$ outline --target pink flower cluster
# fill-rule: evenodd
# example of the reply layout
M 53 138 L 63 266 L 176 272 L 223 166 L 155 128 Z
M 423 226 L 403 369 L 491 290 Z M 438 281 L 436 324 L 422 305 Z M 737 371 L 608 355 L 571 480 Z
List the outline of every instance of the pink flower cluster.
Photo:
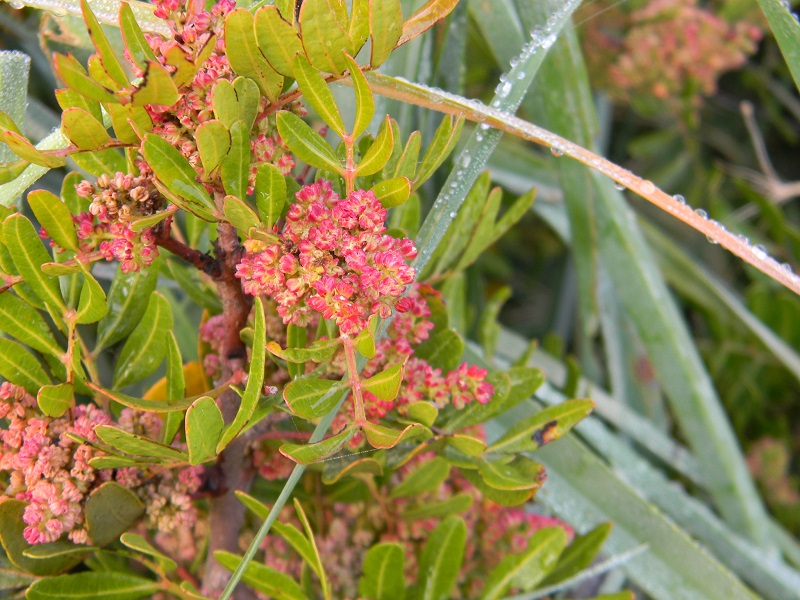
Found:
M 588 20 L 586 42 L 591 51 L 587 52 L 592 72 L 605 74 L 609 91 L 618 98 L 634 102 L 636 107 L 652 113 L 659 103 L 679 108 L 688 102 L 690 108 L 699 105 L 701 97 L 714 94 L 721 73 L 740 67 L 755 50 L 763 31 L 756 25 L 742 20 L 731 24 L 707 9 L 698 6 L 697 0 L 652 0 L 628 15 L 612 11 Z M 619 23 L 628 24 L 621 29 Z M 609 33 L 617 28 L 617 34 Z
M 152 184 L 152 175 L 142 162 L 142 175 L 135 176 L 119 172 L 114 176 L 103 175 L 96 180 L 95 185 L 85 179 L 75 187 L 78 195 L 90 201 L 89 211 L 72 216 L 82 251 L 87 252 L 98 249 L 108 261 L 117 260 L 124 272 L 137 271 L 141 268 L 149 266 L 158 254 L 152 227 L 136 232 L 131 229 L 130 222 L 134 218 L 154 214 L 163 206 L 163 199 Z
M 343 199 L 333 192 L 329 182 L 323 180 L 300 189 L 286 216 L 286 224 L 279 236 L 280 243 L 271 245 L 257 240 L 250 240 L 245 243 L 248 253 L 237 267 L 237 277 L 241 279 L 244 291 L 254 296 L 265 295 L 277 301 L 277 310 L 284 322 L 303 326 L 308 324 L 314 311 L 325 318 L 335 321 L 343 335 L 354 337 L 363 330 L 372 314 L 387 317 L 391 314 L 394 304 L 414 278 L 414 270 L 404 262 L 415 257 L 416 251 L 411 240 L 393 238 L 385 234 L 386 211 L 371 191 L 356 190 Z
M 237 77 L 232 71 L 225 53 L 224 28 L 225 17 L 235 8 L 234 0 L 222 0 L 206 11 L 198 11 L 197 4 L 191 0 L 165 0 L 156 3 L 155 15 L 165 20 L 172 31 L 172 36 L 166 39 L 153 35 L 147 37 L 148 42 L 162 65 L 172 69 L 167 63 L 177 55 L 191 61 L 196 61 L 208 43 L 214 42 L 214 49 L 200 67 L 192 81 L 182 86 L 180 98 L 174 106 L 149 105 L 145 107 L 154 123 L 153 131 L 178 148 L 200 175 L 204 173 L 195 140 L 195 131 L 203 123 L 215 117 L 211 103 L 216 83 L 221 80 L 232 81 Z M 271 120 L 265 112 L 267 98 L 261 97 L 251 137 L 250 194 L 254 183 L 257 166 L 265 161 L 274 164 L 285 176 L 294 168 L 293 158 L 286 151 Z M 212 187 L 219 182 L 217 174 L 205 174 L 204 180 Z M 302 112 L 298 103 L 290 108 Z
M 6 382 L 0 385 L 0 418 L 8 420 L 7 429 L 0 430 L 2 453 L 0 457 L 0 471 L 10 474 L 8 487 L 0 498 L 15 498 L 29 503 L 24 512 L 24 538 L 30 545 L 55 541 L 65 534 L 75 543 L 89 544 L 88 533 L 84 526 L 83 502 L 96 483 L 110 479 L 110 472 L 95 471 L 89 464 L 90 459 L 104 454 L 85 444 L 80 444 L 67 437 L 67 433 L 76 434 L 90 441 L 96 440 L 94 430 L 97 425 L 110 424 L 111 418 L 93 405 L 79 405 L 71 410 L 72 418 L 64 417 L 53 419 L 42 416 L 37 407 L 36 399 L 20 387 Z

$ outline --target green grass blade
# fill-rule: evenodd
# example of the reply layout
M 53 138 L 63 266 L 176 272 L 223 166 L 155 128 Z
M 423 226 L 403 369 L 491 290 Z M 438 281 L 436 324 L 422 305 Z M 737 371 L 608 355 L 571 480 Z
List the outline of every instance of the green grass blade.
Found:
M 781 50 L 797 87 L 800 91 L 800 24 L 796 16 L 792 14 L 790 5 L 779 0 L 757 0 L 764 13 Z

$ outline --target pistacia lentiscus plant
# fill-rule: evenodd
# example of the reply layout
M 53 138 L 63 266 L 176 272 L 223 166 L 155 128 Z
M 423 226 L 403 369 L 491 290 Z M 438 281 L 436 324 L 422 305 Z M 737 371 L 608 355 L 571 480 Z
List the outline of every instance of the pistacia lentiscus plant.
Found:
M 454 150 L 463 121 L 446 117 L 423 153 L 419 132 L 403 140 L 393 118 L 379 119 L 365 72 L 379 67 L 395 49 L 445 18 L 457 2 L 432 1 L 405 19 L 398 0 L 360 1 L 282 1 L 246 10 L 227 0 L 211 5 L 165 0 L 154 6 L 164 34 L 144 33 L 127 3 L 118 16 L 125 52 L 120 58 L 85 0 L 81 10 L 96 52 L 85 66 L 70 54 L 53 56 L 67 148 L 42 152 L 25 139 L 12 119 L 0 114 L 1 137 L 19 159 L 2 167 L 3 181 L 13 180 L 30 164 L 58 168 L 70 156 L 85 172 L 66 176 L 60 197 L 42 190 L 30 192 L 20 211 L 4 209 L 0 240 L 0 266 L 5 283 L 0 294 L 0 413 L 2 428 L 0 537 L 16 587 L 33 600 L 91 593 L 100 598 L 384 598 L 501 597 L 563 582 L 591 563 L 609 530 L 603 526 L 575 540 L 569 525 L 521 509 L 543 483 L 543 468 L 527 454 L 562 435 L 591 411 L 589 400 L 572 400 L 526 417 L 487 446 L 483 424 L 531 395 L 542 382 L 542 373 L 523 365 L 496 372 L 462 360 L 465 342 L 448 323 L 447 308 L 437 287 L 470 264 L 527 210 L 534 196 L 522 196 L 497 220 L 501 196 L 482 176 L 453 227 L 462 234 L 434 253 L 433 275 L 420 282 L 414 261 L 421 200 L 416 192 Z M 158 278 L 175 281 L 204 312 L 199 332 L 199 360 L 185 362 L 173 329 L 173 311 Z M 328 84 L 337 79 L 351 82 L 355 118 L 346 124 Z M 117 270 L 107 290 L 92 275 L 93 264 L 113 261 Z M 325 123 L 325 135 L 305 123 L 306 105 Z M 166 362 L 166 376 L 144 393 L 142 383 Z

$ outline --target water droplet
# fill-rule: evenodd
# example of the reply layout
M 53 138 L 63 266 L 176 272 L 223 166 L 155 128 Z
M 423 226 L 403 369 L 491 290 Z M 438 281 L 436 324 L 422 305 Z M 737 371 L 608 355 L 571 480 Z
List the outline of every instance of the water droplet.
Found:
M 762 245 L 756 245 L 752 249 L 753 254 L 758 258 L 762 260 L 767 258 L 768 256 L 766 248 Z
M 781 268 L 785 271 L 789 273 L 792 273 L 793 271 L 791 264 L 785 262 L 781 264 Z
M 745 244 L 749 244 L 749 238 L 742 234 L 740 234 L 737 236 L 739 241 Z
M 704 219 L 707 219 L 708 215 L 707 211 L 701 208 L 695 209 L 695 213 L 699 216 Z
M 452 219 L 456 217 L 457 215 L 458 214 L 454 211 L 449 213 L 449 217 Z
M 712 244 L 717 245 L 719 242 L 717 240 L 710 236 L 706 236 L 707 241 Z
M 621 191 L 626 189 L 626 186 L 621 183 L 617 182 L 614 182 L 614 188 Z
M 655 191 L 655 186 L 650 180 L 645 180 L 640 184 L 639 189 L 641 193 L 646 195 L 651 194 Z
M 489 129 L 490 127 L 491 126 L 487 123 L 481 123 L 479 127 L 480 129 L 485 131 Z
M 501 98 L 506 98 L 510 92 L 512 88 L 512 84 L 508 81 L 504 81 L 497 87 L 496 92 L 497 96 Z
M 12 9 L 21 10 L 25 6 L 23 2 L 17 1 L 8 2 Z
M 550 149 L 552 155 L 556 157 L 560 157 L 564 155 L 564 151 L 561 147 L 553 145 Z
M 675 194 L 673 197 L 674 200 L 679 203 L 683 205 L 684 205 L 688 204 L 684 196 L 680 194 Z
M 541 43 L 542 48 L 547 49 L 548 49 L 554 44 L 556 40 L 556 36 L 551 34 L 544 38 Z
M 721 230 L 726 231 L 727 231 L 727 228 L 716 220 L 711 220 L 710 223 L 720 228 Z

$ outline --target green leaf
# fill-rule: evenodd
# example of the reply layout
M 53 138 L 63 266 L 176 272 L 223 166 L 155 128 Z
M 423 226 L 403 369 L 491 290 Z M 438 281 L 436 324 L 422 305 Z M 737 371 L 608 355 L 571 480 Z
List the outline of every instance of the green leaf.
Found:
M 429 29 L 435 24 L 446 17 L 455 7 L 458 3 L 458 0 L 429 0 L 403 23 L 402 34 L 396 45 L 399 46 L 417 37 Z
M 351 455 L 345 455 L 335 460 L 325 462 L 322 477 L 322 481 L 327 485 L 331 485 L 341 480 L 342 478 L 361 474 L 374 475 L 383 475 L 383 467 L 379 461 L 370 457 L 365 458 L 356 454 Z
M 103 124 L 86 111 L 80 108 L 68 108 L 62 114 L 62 131 L 70 140 L 77 147 L 82 150 L 95 150 L 112 140 Z
M 419 423 L 414 423 L 407 426 L 401 430 L 397 430 L 372 423 L 366 423 L 362 428 L 368 442 L 373 448 L 384 449 L 392 448 L 401 442 L 416 437 L 424 435 L 430 431 Z
M 328 126 L 341 137 L 345 136 L 347 132 L 332 92 L 318 70 L 311 66 L 308 60 L 304 55 L 298 54 L 294 62 L 294 74 L 304 99 L 317 113 Z
M 150 296 L 147 308 L 141 320 L 125 342 L 117 360 L 113 378 L 114 388 L 118 389 L 140 380 L 154 372 L 158 367 L 163 359 L 166 352 L 166 343 L 165 332 L 171 330 L 173 325 L 173 318 L 171 308 L 168 301 L 160 294 L 156 292 Z
M 366 600 L 404 600 L 406 589 L 404 577 L 404 548 L 396 543 L 385 542 L 374 545 L 365 555 L 362 570 L 363 574 L 359 581 L 359 595 Z
M 528 591 L 534 588 L 552 569 L 566 544 L 567 538 L 564 529 L 559 527 L 549 527 L 537 531 L 529 540 L 527 549 L 521 554 L 506 556 L 492 572 L 487 582 L 481 600 L 494 600 L 504 597 L 509 590 L 513 588 Z
M 125 45 L 129 52 L 130 57 L 139 68 L 143 70 L 148 62 L 157 60 L 143 33 L 136 20 L 132 10 L 128 3 L 121 3 L 120 10 L 120 28 Z
M 404 510 L 401 514 L 401 518 L 411 521 L 445 517 L 466 511 L 473 505 L 473 496 L 466 492 L 458 494 L 440 502 L 423 502 L 413 507 Z
M 215 208 L 212 200 L 202 185 L 196 181 L 196 172 L 178 150 L 165 140 L 154 134 L 147 134 L 142 145 L 142 153 L 152 168 L 155 174 L 171 193 L 186 199 L 192 204 L 196 205 L 205 213 L 214 214 Z
M 188 462 L 188 457 L 186 453 L 137 434 L 133 434 L 113 426 L 105 425 L 99 425 L 95 430 L 99 438 L 113 448 L 132 456 L 145 457 L 162 461 Z
M 413 402 L 403 407 L 405 418 L 413 422 L 421 423 L 427 427 L 431 427 L 435 422 L 439 412 L 437 407 L 429 402 L 425 401 Z
M 372 191 L 383 207 L 387 209 L 402 205 L 407 201 L 411 193 L 411 183 L 409 179 L 405 177 L 399 177 L 395 178 L 383 180 L 373 186 Z
M 130 104 L 123 105 L 115 104 L 109 104 L 107 107 L 112 123 L 115 134 L 119 140 L 127 143 L 139 145 L 140 141 L 140 132 L 146 132 L 152 130 L 153 126 L 152 120 L 147 112 L 143 107 Z
M 131 272 L 125 273 L 119 268 L 113 278 L 108 295 L 108 313 L 98 322 L 97 337 L 94 353 L 125 338 L 136 326 L 141 320 L 148 306 L 148 301 L 157 284 L 158 270 L 154 264 L 148 269 L 137 272 Z
M 11 131 L 0 131 L 0 140 L 8 145 L 9 149 L 18 156 L 27 161 L 34 164 L 49 168 L 57 168 L 65 165 L 67 161 L 62 157 L 50 154 L 45 154 L 34 146 L 29 140 L 20 134 L 15 133 Z
M 74 405 L 74 391 L 72 383 L 64 383 L 56 385 L 43 385 L 37 394 L 37 404 L 44 415 L 53 418 L 60 418 L 68 409 Z
M 260 226 L 261 222 L 257 214 L 244 202 L 235 196 L 230 195 L 225 197 L 223 207 L 223 212 L 226 218 L 235 228 L 241 232 L 247 233 L 251 228 Z
M 105 546 L 115 541 L 137 521 L 145 513 L 145 507 L 136 495 L 130 490 L 114 482 L 108 482 L 104 483 L 90 494 L 84 509 L 87 528 L 93 544 L 99 547 Z
M 27 198 L 29 204 L 36 218 L 52 240 L 62 248 L 76 252 L 78 251 L 78 241 L 72 221 L 72 217 L 68 207 L 62 202 L 60 198 L 45 190 L 37 190 L 30 193 Z
M 327 0 L 304 0 L 300 9 L 299 19 L 302 42 L 307 56 L 312 66 L 320 70 L 339 75 L 348 69 L 348 64 L 345 58 L 345 53 L 354 54 L 350 37 L 346 28 L 347 24 L 343 22 L 334 7 L 341 3 L 340 14 L 344 4 L 337 1 L 331 2 Z
M 134 551 L 140 555 L 145 555 L 155 558 L 161 567 L 165 572 L 174 571 L 178 566 L 174 560 L 163 554 L 147 542 L 145 538 L 140 535 L 129 532 L 125 532 L 120 537 L 120 542 L 128 548 Z
M 193 403 L 187 411 L 185 419 L 186 425 L 186 440 L 188 448 L 190 464 L 197 465 L 217 457 L 217 445 L 221 438 L 224 426 L 224 421 L 219 408 L 214 400 L 208 396 L 204 396 Z
M 423 183 L 428 180 L 454 149 L 460 136 L 464 121 L 463 117 L 456 118 L 452 116 L 444 117 L 435 134 L 424 155 L 416 176 L 413 180 L 412 191 L 416 191 Z
M 59 314 L 63 314 L 66 310 L 57 278 L 46 276 L 41 270 L 41 265 L 46 262 L 50 262 L 51 258 L 30 221 L 20 214 L 15 214 L 6 218 L 3 225 L 3 235 L 6 246 L 17 270 L 37 296 L 43 300 L 47 306 Z
M 34 547 L 24 540 L 23 533 L 26 526 L 23 520 L 23 516 L 27 503 L 21 500 L 7 498 L 0 503 L 0 541 L 6 556 L 11 563 L 20 569 L 37 576 L 50 576 L 71 568 L 81 561 L 83 557 L 73 554 L 55 554 L 52 558 L 42 559 L 37 559 L 27 556 L 26 552 Z M 53 550 L 63 550 L 74 547 L 73 543 L 62 540 L 53 543 L 41 545 Z
M 311 166 L 341 174 L 342 166 L 333 149 L 324 139 L 301 119 L 292 113 L 286 111 L 282 111 L 277 114 L 276 120 L 279 133 L 283 141 L 297 157 Z
M 263 163 L 257 168 L 255 188 L 255 200 L 258 211 L 264 224 L 268 229 L 273 227 L 280 217 L 286 201 L 286 182 L 283 176 L 275 166 L 269 163 Z
M 21 345 L 4 337 L 0 337 L 0 377 L 16 385 L 24 387 L 29 394 L 36 394 L 41 387 L 50 384 L 50 380 L 37 359 L 26 349 Z
M 176 403 L 182 401 L 186 394 L 186 386 L 184 370 L 180 349 L 175 334 L 171 331 L 168 336 L 166 366 L 166 403 Z M 165 414 L 162 430 L 162 443 L 170 444 L 180 428 L 183 416 L 180 412 L 175 411 Z
M 226 55 L 234 72 L 254 80 L 264 95 L 272 102 L 277 99 L 283 86 L 283 77 L 272 68 L 261 53 L 256 40 L 253 15 L 247 9 L 236 9 L 227 16 L 225 25 Z
M 279 450 L 286 457 L 301 465 L 306 465 L 321 461 L 338 451 L 355 433 L 354 428 L 349 428 L 338 434 L 330 437 L 319 442 L 302 445 L 292 444 L 287 443 L 282 445 Z
M 131 102 L 133 106 L 143 107 L 147 105 L 160 105 L 169 107 L 174 105 L 181 96 L 171 74 L 156 60 L 151 60 L 147 64 L 141 81 L 131 95 Z
M 26 302 L 13 294 L 7 292 L 0 295 L 0 330 L 28 346 L 40 352 L 51 355 L 59 359 L 63 356 L 64 351 L 59 345 L 41 314 Z
M 250 562 L 247 566 L 243 578 L 244 583 L 276 600 L 306 600 L 307 598 L 299 584 L 292 578 L 287 575 L 268 566 L 255 562 Z M 241 561 L 241 557 L 225 551 L 216 551 L 213 556 L 223 567 L 233 572 Z
M 97 322 L 105 316 L 108 312 L 105 293 L 100 285 L 85 266 L 81 265 L 81 269 L 83 272 L 83 282 L 75 318 L 75 322 L 79 324 L 88 324 Z
M 403 363 L 397 363 L 362 382 L 362 388 L 376 396 L 380 400 L 388 402 L 394 400 L 399 392 L 403 377 Z
M 465 523 L 460 517 L 450 516 L 440 522 L 428 538 L 419 560 L 418 579 L 415 588 L 416 594 L 411 597 L 420 600 L 449 600 L 463 561 L 467 530 Z
M 221 122 L 226 129 L 232 125 L 239 117 L 239 103 L 236 91 L 232 83 L 222 78 L 214 85 L 212 101 L 212 105 L 214 113 L 216 119 Z
M 436 368 L 442 369 L 443 373 L 457 368 L 460 362 L 464 349 L 464 343 L 460 335 L 454 329 L 446 329 L 433 335 L 427 340 L 415 348 L 415 356 L 424 360 Z
M 545 586 L 555 585 L 572 577 L 589 567 L 596 558 L 606 540 L 611 532 L 612 523 L 603 523 L 584 535 L 576 537 L 563 552 L 554 568 L 541 583 Z
M 402 9 L 400 0 L 369 0 L 369 17 L 372 46 L 370 64 L 373 68 L 377 68 L 386 61 L 403 33 L 403 26 Z
M 0 165 L 0 185 L 10 182 L 20 176 L 30 163 L 22 158 L 11 163 Z
M 218 120 L 213 119 L 205 122 L 198 126 L 195 133 L 196 142 L 205 173 L 205 177 L 208 178 L 210 173 L 218 167 L 230 149 L 231 142 L 228 130 L 222 122 Z
M 294 26 L 283 18 L 276 6 L 269 5 L 260 7 L 255 14 L 255 33 L 258 45 L 261 51 L 274 70 L 287 77 L 294 77 L 293 69 L 295 57 L 300 53 L 304 53 L 301 41 Z
M 316 574 L 320 580 L 323 596 L 327 598 L 331 596 L 330 584 L 327 578 L 324 567 L 314 536 L 311 526 L 299 500 L 295 497 L 294 502 L 295 510 L 302 525 L 311 549 L 312 555 L 308 561 L 309 565 Z
M 282 349 L 278 343 L 273 341 L 267 343 L 266 347 L 269 352 L 289 362 L 298 363 L 304 363 L 308 361 L 313 361 L 319 363 L 323 362 L 332 356 L 341 344 L 340 339 L 335 339 L 319 340 L 306 347 L 290 348 Z
M 392 128 L 388 115 L 375 140 L 364 155 L 356 170 L 357 176 L 364 177 L 377 173 L 384 167 L 391 156 L 394 144 Z
M 468 456 L 473 457 L 480 457 L 486 450 L 487 446 L 485 442 L 479 438 L 461 434 L 458 434 L 447 437 L 448 445 L 452 446 Z
M 348 33 L 352 44 L 351 51 L 347 53 L 353 57 L 357 56 L 369 37 L 369 0 L 353 0 L 352 4 L 351 17 L 348 29 Z
M 393 488 L 389 497 L 393 499 L 417 495 L 437 489 L 446 480 L 450 473 L 450 465 L 447 460 L 438 456 L 430 460 L 423 463 L 419 466 L 407 476 L 397 485 Z
M 113 571 L 101 571 L 97 572 L 84 572 L 59 576 L 40 580 L 33 584 L 26 593 L 26 600 L 136 600 L 140 598 L 151 597 L 163 588 L 161 583 L 141 577 Z
M 71 54 L 66 55 L 54 54 L 54 68 L 59 78 L 72 90 L 90 99 L 105 103 L 120 104 L 122 101 L 120 97 L 88 76 L 87 72 Z
M 499 452 L 513 454 L 521 452 L 532 452 L 544 445 L 562 436 L 590 413 L 595 404 L 590 400 L 575 399 L 566 401 L 558 405 L 552 406 L 524 419 L 508 429 L 504 435 L 488 448 L 488 452 Z
M 7 114 L 0 109 L 0 130 L 6 130 L 22 136 L 22 132 L 12 118 Z
M 375 102 L 367 81 L 356 62 L 351 56 L 347 55 L 348 69 L 353 84 L 355 95 L 355 111 L 354 122 L 351 135 L 354 139 L 362 135 L 371 122 L 375 111 Z
M 96 399 L 101 400 L 113 401 L 130 408 L 143 411 L 159 413 L 166 413 L 185 410 L 196 400 L 204 395 L 215 397 L 230 388 L 228 384 L 219 387 L 200 395 L 176 400 L 161 401 L 137 398 L 113 391 L 105 389 L 93 383 L 90 382 L 86 384 L 94 393 Z
M 543 466 L 521 455 L 514 462 L 509 464 L 502 460 L 480 460 L 478 471 L 484 482 L 489 486 L 498 490 L 511 491 L 535 490 L 541 487 L 541 483 L 544 478 L 544 471 Z
M 87 28 L 88 32 L 97 51 L 104 70 L 112 80 L 122 87 L 128 86 L 130 82 L 124 69 L 117 56 L 117 51 L 112 47 L 104 33 L 102 28 L 86 0 L 81 0 L 80 5 Z
M 293 413 L 305 419 L 315 419 L 323 416 L 332 410 L 338 403 L 341 398 L 342 388 L 341 382 L 337 381 L 318 379 L 298 379 L 288 384 L 284 389 L 283 396 Z
M 776 39 L 794 80 L 796 87 L 800 91 L 800 25 L 793 16 L 791 5 L 786 6 L 779 0 L 757 0 L 768 21 L 770 28 Z
M 388 174 L 392 177 L 404 177 L 410 180 L 414 178 L 417 169 L 422 137 L 419 131 L 414 131 L 408 138 L 405 147 L 402 147 L 402 151 L 396 159 L 393 158 L 387 165 Z M 399 133 L 395 138 L 397 143 L 400 144 Z M 392 169 L 388 170 L 390 166 Z
M 251 151 L 249 130 L 241 120 L 237 120 L 230 126 L 230 148 L 227 155 L 223 159 L 220 165 L 220 173 L 226 193 L 241 199 L 245 199 L 247 195 L 248 179 L 250 169 Z
M 227 444 L 241 432 L 249 422 L 261 397 L 264 380 L 264 373 L 266 358 L 266 328 L 263 305 L 260 298 L 256 298 L 254 305 L 255 323 L 251 356 L 247 382 L 236 416 L 226 429 L 217 447 L 217 453 L 221 452 Z
M 502 506 L 517 506 L 522 504 L 529 500 L 537 488 L 533 488 L 520 490 L 502 490 L 488 485 L 477 471 L 473 469 L 461 468 L 460 472 L 474 487 L 478 489 L 485 498 Z

